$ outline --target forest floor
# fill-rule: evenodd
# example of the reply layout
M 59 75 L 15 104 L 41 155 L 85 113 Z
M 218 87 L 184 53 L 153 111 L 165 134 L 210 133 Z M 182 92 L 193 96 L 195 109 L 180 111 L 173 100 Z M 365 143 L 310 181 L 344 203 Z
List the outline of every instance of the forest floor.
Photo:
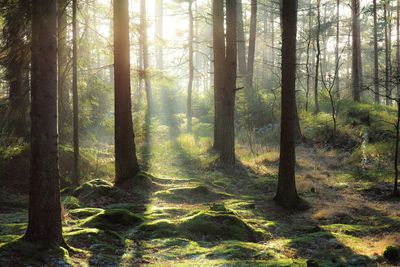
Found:
M 110 176 L 90 181 L 75 189 L 66 188 L 61 195 L 65 206 L 64 237 L 69 245 L 77 249 L 73 252 L 59 251 L 53 254 L 33 252 L 35 248 L 19 240 L 27 225 L 27 195 L 11 188 L 2 188 L 0 195 L 0 266 L 136 266 L 140 265 L 159 266 L 307 266 L 327 266 L 390 266 L 381 255 L 388 245 L 400 246 L 400 218 L 399 201 L 388 197 L 391 190 L 391 184 L 380 184 L 354 179 L 346 162 L 348 153 L 301 145 L 297 150 L 297 183 L 300 196 L 309 203 L 310 208 L 304 211 L 288 212 L 277 206 L 273 200 L 277 180 L 278 148 L 274 146 L 267 147 L 256 156 L 240 145 L 237 150 L 240 161 L 235 168 L 220 166 L 210 148 L 209 140 L 181 134 L 165 125 L 151 131 L 149 144 L 140 152 L 142 164 L 146 170 L 137 177 L 136 182 L 127 183 L 123 191 L 112 186 Z M 101 165 L 112 162 L 112 157 L 103 157 Z

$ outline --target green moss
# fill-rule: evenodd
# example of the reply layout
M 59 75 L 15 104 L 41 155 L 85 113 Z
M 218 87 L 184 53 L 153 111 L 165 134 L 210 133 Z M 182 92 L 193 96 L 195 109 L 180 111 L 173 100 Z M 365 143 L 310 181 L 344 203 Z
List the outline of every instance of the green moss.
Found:
M 256 241 L 262 238 L 261 232 L 257 231 L 247 224 L 231 211 L 226 209 L 223 211 L 215 211 L 211 210 L 204 210 L 191 213 L 190 215 L 181 219 L 175 221 L 165 220 L 157 220 L 159 221 L 145 223 L 140 226 L 140 228 L 148 237 L 163 237 L 180 236 L 192 239 L 193 240 L 205 240 L 209 241 L 224 240 Z
M 114 228 L 122 226 L 133 226 L 139 224 L 143 222 L 143 218 L 124 209 L 109 209 L 98 213 L 89 218 L 85 221 L 83 225 L 90 226 L 102 229 L 107 229 Z
M 70 214 L 79 218 L 83 218 L 87 217 L 92 216 L 99 213 L 104 212 L 104 209 L 99 208 L 95 208 L 85 207 L 87 208 L 83 208 L 73 209 L 68 211 Z
M 313 232 L 315 233 L 311 233 L 295 237 L 292 239 L 291 239 L 289 243 L 293 246 L 297 247 L 302 246 L 306 246 L 313 245 L 321 241 L 322 240 L 326 240 L 334 238 L 334 237 L 335 236 L 328 232 Z
M 107 181 L 100 179 L 96 179 L 87 182 L 83 184 L 77 188 L 73 191 L 73 196 L 77 197 L 81 199 L 96 200 L 96 198 L 103 197 L 101 198 L 108 197 L 112 198 L 115 200 L 120 200 L 125 198 L 129 195 L 122 190 L 118 188 L 113 186 L 113 184 Z
M 259 234 L 252 228 L 235 215 L 230 213 L 221 212 L 217 212 L 209 210 L 203 210 L 189 217 L 183 219 L 179 227 L 184 230 L 190 236 L 197 239 L 214 240 L 230 240 L 251 241 L 255 241 L 260 238 Z
M 64 198 L 63 202 L 64 208 L 69 209 L 76 209 L 81 207 L 81 203 L 80 203 L 79 199 L 73 196 L 68 196 Z
M 242 259 L 246 259 L 269 260 L 276 259 L 279 255 L 275 252 L 266 248 L 265 245 L 245 242 L 233 241 L 226 241 L 217 246 L 213 248 L 211 253 L 207 254 L 207 258 L 217 258 L 215 259 L 221 258 L 229 260 Z
M 61 247 L 54 247 L 49 248 L 40 246 L 40 245 L 28 242 L 21 238 L 14 241 L 0 246 L 0 266 L 63 266 L 67 266 L 71 265 L 69 254 L 67 250 Z
M 155 221 L 142 224 L 139 228 L 140 231 L 146 236 L 151 238 L 155 238 L 170 237 L 177 236 L 179 232 L 178 225 L 175 224 L 168 220 L 157 220 L 159 221 Z
M 328 225 L 322 226 L 323 229 L 328 231 L 330 232 L 339 233 L 343 233 L 348 235 L 359 236 L 365 235 L 369 233 L 376 232 L 380 230 L 382 230 L 388 227 L 387 225 L 375 226 L 366 225 L 350 224 L 330 224 L 332 225 Z
M 0 234 L 4 235 L 17 234 L 22 234 L 26 231 L 27 225 L 27 223 L 15 223 L 13 224 L 0 224 Z
M 102 230 L 97 228 L 77 228 L 72 230 L 64 233 L 64 237 L 68 244 L 79 247 L 89 248 L 95 244 L 106 244 L 121 245 L 122 237 L 117 233 L 113 231 L 106 230 Z
M 0 246 L 5 243 L 7 243 L 15 241 L 21 237 L 21 235 L 0 235 Z
M 180 201 L 178 202 L 184 201 L 192 203 L 198 203 L 214 201 L 220 199 L 225 199 L 230 197 L 230 195 L 226 193 L 215 191 L 203 185 L 199 185 L 194 187 L 178 188 L 171 189 L 157 192 L 156 195 L 158 197 L 166 198 L 171 201 Z

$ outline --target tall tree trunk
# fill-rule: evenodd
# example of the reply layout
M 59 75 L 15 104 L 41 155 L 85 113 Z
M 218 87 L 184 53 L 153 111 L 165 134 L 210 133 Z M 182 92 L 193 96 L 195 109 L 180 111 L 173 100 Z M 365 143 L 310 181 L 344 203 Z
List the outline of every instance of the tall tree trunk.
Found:
M 192 96 L 194 72 L 193 53 L 193 38 L 194 24 L 193 11 L 192 7 L 193 1 L 189 0 L 188 6 L 189 20 L 189 38 L 188 42 L 189 54 L 189 76 L 187 94 L 187 130 L 190 134 L 192 131 Z
M 360 0 L 352 0 L 352 41 L 352 91 L 353 101 L 360 102 L 360 98 L 362 87 L 362 78 L 361 55 L 361 48 L 360 25 Z
M 135 176 L 139 171 L 139 167 L 136 155 L 136 149 L 134 141 L 134 136 L 132 118 L 131 98 L 130 75 L 130 57 L 129 28 L 129 9 L 128 0 L 119 0 L 114 2 L 114 48 L 115 104 L 115 163 L 116 173 L 115 184 L 120 184 Z
M 384 10 L 384 24 L 385 30 L 384 28 L 385 38 L 385 94 L 390 97 L 391 93 L 390 84 L 389 80 L 390 76 L 390 70 L 389 72 L 391 62 L 390 61 L 390 52 L 389 54 L 390 48 L 388 28 L 388 0 L 384 0 L 384 6 L 383 4 Z M 386 105 L 390 105 L 391 104 L 391 100 L 387 97 L 386 98 Z
M 282 206 L 289 209 L 294 208 L 299 204 L 300 200 L 296 190 L 295 171 L 295 149 L 296 127 L 296 95 L 295 91 L 296 61 L 296 44 L 297 22 L 297 0 L 282 0 L 281 16 L 282 18 L 282 92 L 281 119 L 281 127 L 280 150 L 279 170 L 277 194 L 274 199 Z
M 377 7 L 376 0 L 373 0 L 373 24 L 374 52 L 374 84 L 375 102 L 376 104 L 380 104 L 380 94 L 379 77 L 378 48 L 378 44 L 377 23 Z
M 397 0 L 396 13 L 397 18 L 396 29 L 396 41 L 397 45 L 396 50 L 397 71 L 397 77 L 396 81 L 397 87 L 397 97 L 399 100 L 400 96 L 400 0 Z
M 140 18 L 141 36 L 143 59 L 143 73 L 145 84 L 146 95 L 148 108 L 148 117 L 147 122 L 149 122 L 149 118 L 153 115 L 151 115 L 154 107 L 153 108 L 152 97 L 152 89 L 149 72 L 149 55 L 148 51 L 147 30 L 147 25 L 146 4 L 146 0 L 141 0 L 140 3 Z
M 336 3 L 336 20 L 337 18 L 336 27 L 336 37 L 335 56 L 335 66 L 339 66 L 339 54 L 340 34 L 340 0 L 337 0 Z M 336 74 L 335 85 L 335 89 L 336 97 L 339 101 L 340 97 L 340 78 L 339 71 L 338 70 Z
M 222 95 L 224 90 L 225 84 L 225 49 L 224 26 L 224 11 L 223 7 L 224 5 L 222 0 L 213 1 L 213 43 L 214 65 L 214 133 L 214 141 L 213 148 L 218 151 L 220 151 L 225 138 L 222 134 L 221 108 L 222 104 Z
M 236 1 L 228 0 L 226 2 L 226 47 L 225 70 L 226 75 L 225 78 L 225 85 L 222 98 L 222 134 L 224 141 L 221 146 L 220 158 L 223 163 L 230 164 L 235 164 L 235 142 L 234 119 L 236 87 L 237 57 L 237 28 L 236 22 L 237 20 Z
M 68 60 L 67 33 L 67 15 L 66 10 L 68 4 L 66 0 L 58 0 L 58 118 L 59 118 L 58 122 L 60 126 L 59 128 L 60 134 L 59 132 L 60 138 L 59 136 L 60 143 L 65 143 L 67 136 L 66 130 L 68 126 L 68 118 L 67 118 L 70 113 L 70 109 L 69 88 L 67 76 L 68 74 L 68 66 L 67 68 Z
M 237 24 L 238 52 L 238 68 L 239 74 L 241 78 L 246 89 L 248 85 L 245 83 L 247 82 L 246 78 L 247 74 L 246 53 L 246 41 L 244 31 L 243 10 L 242 4 L 242 0 L 237 0 Z
M 163 70 L 163 15 L 163 0 L 156 0 L 155 8 L 157 9 L 155 10 L 156 16 L 155 33 L 156 47 L 156 68 L 160 70 Z
M 80 174 L 79 167 L 79 123 L 78 116 L 79 110 L 78 112 L 79 107 L 78 98 L 78 92 L 77 61 L 77 17 L 76 19 L 77 13 L 77 0 L 72 0 L 72 10 L 73 14 L 72 21 L 73 34 L 72 38 L 73 48 L 72 62 L 73 74 L 72 88 L 73 100 L 73 143 L 74 157 L 73 178 L 73 182 L 75 186 L 79 184 L 79 178 Z
M 262 53 L 263 57 L 262 79 L 262 86 L 271 91 L 269 79 L 270 78 L 268 74 L 269 73 L 268 60 L 269 55 L 268 54 L 268 37 L 269 39 L 268 32 L 268 19 L 269 19 L 268 15 L 268 11 L 267 7 L 263 7 L 263 19 L 262 17 L 263 25 L 263 39 L 262 43 L 264 44 L 264 48 Z
M 247 71 L 247 76 L 248 82 L 247 82 L 249 86 L 251 86 L 247 89 L 252 91 L 251 92 L 252 94 L 253 86 L 253 80 L 254 64 L 255 52 L 256 38 L 257 16 L 257 0 L 251 0 L 251 7 L 250 26 L 249 43 L 248 50 Z
M 311 69 L 310 58 L 310 51 L 312 43 L 312 35 L 311 31 L 312 23 L 312 18 L 311 14 L 312 10 L 312 6 L 310 2 L 309 4 L 308 19 L 308 36 L 307 40 L 306 57 L 306 99 L 305 108 L 307 112 L 309 109 L 309 105 L 310 99 L 309 99 L 311 84 L 311 72 L 310 67 Z
M 314 114 L 316 114 L 320 112 L 319 101 L 318 95 L 319 77 L 320 57 L 321 53 L 320 44 L 320 33 L 321 23 L 320 4 L 320 0 L 317 0 L 317 22 L 316 43 L 317 48 L 316 55 L 315 75 L 314 86 L 314 105 L 315 103 L 314 110 Z
M 32 0 L 32 44 L 31 91 L 32 100 L 31 111 L 31 162 L 28 227 L 25 237 L 28 241 L 46 246 L 53 246 L 65 245 L 62 234 L 59 175 L 58 162 L 58 138 L 57 115 L 57 5 L 56 0 Z

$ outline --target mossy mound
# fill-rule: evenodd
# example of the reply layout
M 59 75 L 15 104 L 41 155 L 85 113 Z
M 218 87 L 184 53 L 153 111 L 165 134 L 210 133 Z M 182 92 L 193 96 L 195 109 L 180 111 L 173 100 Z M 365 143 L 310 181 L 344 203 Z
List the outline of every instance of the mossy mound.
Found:
M 224 240 L 234 240 L 254 242 L 259 240 L 262 238 L 262 234 L 254 229 L 242 220 L 233 212 L 228 210 L 222 211 L 215 211 L 210 209 L 196 212 L 189 216 L 175 222 L 167 220 L 161 220 L 140 225 L 140 230 L 147 236 L 152 238 L 159 237 L 157 238 L 179 236 L 195 240 L 213 241 Z
M 92 216 L 99 213 L 104 212 L 104 209 L 96 208 L 81 208 L 77 209 L 69 210 L 68 213 L 74 217 L 78 218 L 79 219 L 86 218 L 90 216 Z
M 21 238 L 19 239 L 1 246 L 0 247 L 0 266 L 71 266 L 71 264 L 68 251 L 62 247 L 58 247 L 46 248 L 39 245 L 28 242 Z
M 256 259 L 259 260 L 271 260 L 277 258 L 277 253 L 271 250 L 266 249 L 264 245 L 252 243 L 235 241 L 228 241 L 223 243 L 213 248 L 211 253 L 207 254 L 206 257 L 212 259 L 221 259 L 221 258 L 229 260 Z
M 206 186 L 202 185 L 197 185 L 199 186 L 192 187 L 180 188 L 176 188 L 158 192 L 156 195 L 159 197 L 166 198 L 171 201 L 175 201 L 179 202 L 183 201 L 191 203 L 198 203 L 214 201 L 216 200 L 229 198 L 230 196 L 229 194 L 215 191 Z
M 205 211 L 201 211 L 183 220 L 180 226 L 183 229 L 193 238 L 198 239 L 203 239 L 212 241 L 215 240 L 236 240 L 253 242 L 260 239 L 260 234 L 235 215 L 230 212 L 218 212 L 210 210 Z
M 172 222 L 168 220 L 157 220 L 157 221 L 145 223 L 141 225 L 140 225 L 139 229 L 144 236 L 150 238 L 160 238 L 177 236 L 181 234 L 184 234 L 180 231 L 179 226 L 179 224 L 175 224 Z
M 74 190 L 72 194 L 75 197 L 86 200 L 91 201 L 98 201 L 99 199 L 110 198 L 116 201 L 120 201 L 127 198 L 129 194 L 122 190 L 118 188 L 113 186 L 113 184 L 107 181 L 100 179 L 97 179 L 86 182 Z
M 101 229 L 113 229 L 117 227 L 126 226 L 126 227 L 130 226 L 134 226 L 139 224 L 143 222 L 143 218 L 124 209 L 109 209 L 101 212 L 93 216 L 88 218 L 84 223 L 85 226 L 94 227 Z
M 122 240 L 121 236 L 117 233 L 113 231 L 107 230 L 103 230 L 96 228 L 79 228 L 63 234 L 68 244 L 74 246 L 86 248 L 86 249 L 90 247 L 95 246 L 99 247 L 101 243 L 102 244 L 117 245 L 121 245 Z

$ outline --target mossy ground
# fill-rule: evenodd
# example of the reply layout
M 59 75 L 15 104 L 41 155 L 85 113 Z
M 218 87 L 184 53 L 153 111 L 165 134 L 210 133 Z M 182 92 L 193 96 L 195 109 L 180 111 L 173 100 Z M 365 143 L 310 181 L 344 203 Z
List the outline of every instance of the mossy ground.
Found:
M 62 197 L 65 208 L 64 236 L 68 244 L 81 250 L 80 252 L 37 256 L 33 253 L 20 253 L 20 257 L 13 258 L 14 263 L 36 266 L 47 264 L 54 266 L 235 266 L 306 266 L 308 261 L 316 262 L 321 266 L 374 266 L 387 264 L 382 256 L 387 246 L 400 246 L 400 224 L 399 201 L 381 197 L 390 193 L 387 176 L 380 179 L 363 179 L 367 174 L 377 178 L 376 160 L 367 161 L 367 171 L 361 175 L 354 170 L 364 158 L 376 158 L 386 145 L 374 144 L 360 152 L 357 148 L 352 155 L 345 151 L 305 145 L 298 148 L 297 166 L 299 195 L 310 203 L 310 209 L 299 212 L 288 212 L 277 206 L 272 199 L 275 191 L 279 153 L 275 145 L 265 146 L 254 154 L 248 146 L 238 145 L 237 152 L 240 161 L 236 168 L 225 168 L 216 161 L 216 155 L 209 151 L 211 144 L 210 139 L 186 134 L 172 138 L 167 125 L 154 125 L 152 129 L 151 142 L 140 155 L 142 164 L 151 175 L 140 173 L 140 181 L 120 190 L 111 184 L 112 168 L 107 169 L 108 161 L 98 167 L 102 171 L 94 181 L 91 174 L 88 181 L 76 189 L 70 188 L 63 191 Z M 0 198 L 1 203 L 12 203 L 12 207 L 0 207 L 0 266 L 10 266 L 11 260 L 7 256 L 11 248 L 18 252 L 18 243 L 27 226 L 27 196 L 11 189 L 1 189 Z M 138 188 L 148 187 L 148 190 L 136 190 Z

